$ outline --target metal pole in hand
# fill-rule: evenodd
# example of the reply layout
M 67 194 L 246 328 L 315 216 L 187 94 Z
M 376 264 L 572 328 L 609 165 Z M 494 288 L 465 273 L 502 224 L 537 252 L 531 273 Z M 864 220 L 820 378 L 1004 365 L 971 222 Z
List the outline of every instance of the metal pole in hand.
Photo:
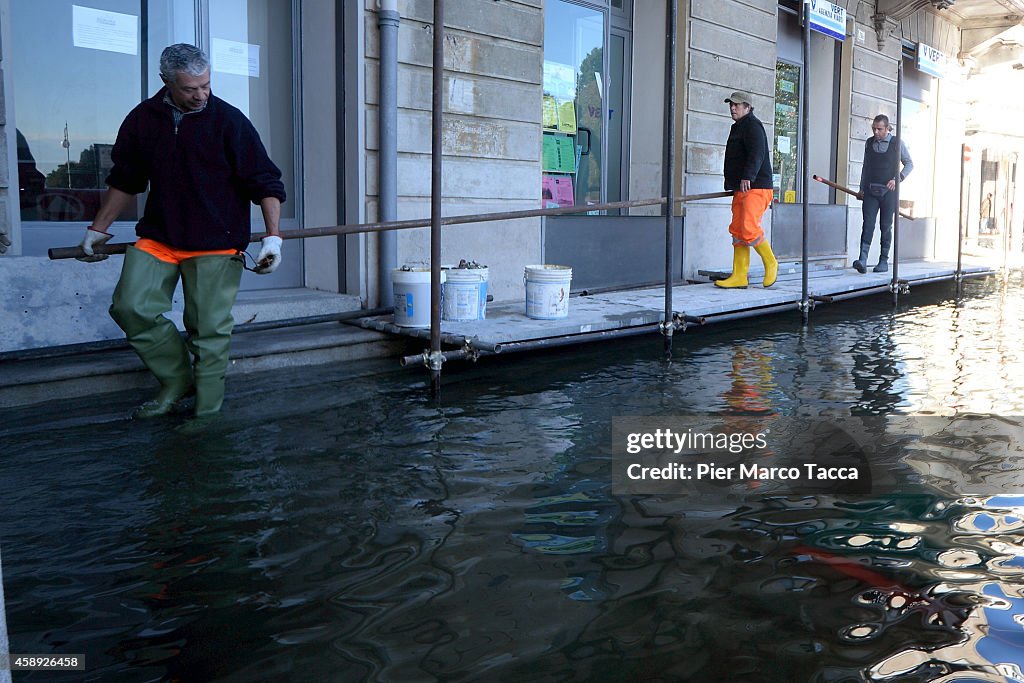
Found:
M 440 398 L 440 380 L 442 363 L 440 322 L 441 316 L 441 284 L 440 280 L 442 197 L 442 135 L 444 44 L 444 0 L 434 0 L 433 23 L 432 108 L 432 155 L 431 188 L 431 346 L 428 363 L 431 375 L 431 393 L 434 398 Z

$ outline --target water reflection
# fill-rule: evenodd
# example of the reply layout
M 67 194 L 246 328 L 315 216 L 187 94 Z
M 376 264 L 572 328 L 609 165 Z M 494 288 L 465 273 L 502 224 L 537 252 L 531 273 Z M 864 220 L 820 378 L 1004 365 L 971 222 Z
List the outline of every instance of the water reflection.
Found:
M 222 421 L 202 435 L 180 434 L 173 420 L 136 425 L 119 419 L 138 398 L 131 393 L 100 403 L 67 401 L 52 410 L 8 411 L 0 415 L 5 514 L 0 520 L 12 651 L 85 653 L 92 680 L 583 681 L 894 681 L 1023 680 L 1024 484 L 1016 430 L 1024 428 L 1024 372 L 1015 344 L 1020 338 L 1019 285 L 972 284 L 961 301 L 940 289 L 894 311 L 874 301 L 819 309 L 807 327 L 782 317 L 682 335 L 671 364 L 660 359 L 660 343 L 645 340 L 446 370 L 444 402 L 427 401 L 420 375 L 396 374 L 352 378 L 346 369 L 276 372 L 271 380 L 229 384 L 230 407 Z M 794 416 L 878 417 L 852 438 L 873 445 L 879 475 L 870 494 L 781 496 L 735 485 L 710 496 L 613 496 L 610 489 L 611 417 L 618 415 L 709 415 L 743 422 Z M 905 423 L 893 413 L 926 413 L 936 420 Z M 999 421 L 979 418 L 1001 405 Z

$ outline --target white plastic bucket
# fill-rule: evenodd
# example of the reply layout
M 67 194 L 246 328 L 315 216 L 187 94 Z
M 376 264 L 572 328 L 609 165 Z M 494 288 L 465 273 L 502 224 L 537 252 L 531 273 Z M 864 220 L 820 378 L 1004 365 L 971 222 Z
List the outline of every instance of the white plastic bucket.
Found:
M 481 276 L 482 280 L 480 288 L 480 293 L 479 314 L 478 319 L 482 320 L 486 318 L 486 308 L 488 292 L 489 268 L 485 267 L 472 269 Z
M 545 320 L 566 318 L 568 314 L 569 296 L 572 271 L 571 267 L 556 265 L 527 265 L 525 269 L 524 279 L 526 292 L 526 315 L 531 318 Z
M 475 269 L 451 267 L 445 270 L 447 277 L 444 286 L 444 293 L 442 311 L 443 319 L 449 321 L 473 321 L 484 318 L 481 309 L 481 301 L 486 301 L 486 294 L 480 292 L 485 291 L 486 281 L 481 271 L 486 269 Z
M 430 327 L 431 281 L 431 272 L 429 268 L 405 269 L 399 268 L 392 270 L 392 281 L 394 301 L 394 323 L 399 326 L 406 327 Z M 442 269 L 441 274 L 442 291 L 447 274 Z

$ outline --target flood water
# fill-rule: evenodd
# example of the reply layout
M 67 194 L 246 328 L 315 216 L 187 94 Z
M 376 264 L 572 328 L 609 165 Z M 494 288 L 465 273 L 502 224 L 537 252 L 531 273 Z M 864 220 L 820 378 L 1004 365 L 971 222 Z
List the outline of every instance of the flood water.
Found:
M 272 372 L 230 383 L 224 418 L 201 434 L 181 433 L 178 418 L 137 423 L 122 419 L 140 395 L 134 392 L 0 413 L 2 512 L 0 541 L 12 653 L 85 653 L 85 673 L 15 672 L 14 681 L 817 681 L 1024 681 L 1024 488 L 1006 488 L 1024 458 L 950 462 L 893 463 L 897 486 L 868 494 L 775 496 L 732 486 L 716 497 L 613 495 L 610 482 L 612 417 L 627 415 L 780 415 L 785 416 L 994 415 L 1004 424 L 1024 428 L 1023 279 L 1015 275 L 966 282 L 960 298 L 951 283 L 917 287 L 894 308 L 887 295 L 816 308 L 806 329 L 796 313 L 712 326 L 676 337 L 674 360 L 665 362 L 658 336 L 445 367 L 442 402 L 427 397 L 425 371 L 415 369 L 356 375 L 344 366 Z M 959 496 L 937 483 L 952 467 L 992 485 L 992 495 Z

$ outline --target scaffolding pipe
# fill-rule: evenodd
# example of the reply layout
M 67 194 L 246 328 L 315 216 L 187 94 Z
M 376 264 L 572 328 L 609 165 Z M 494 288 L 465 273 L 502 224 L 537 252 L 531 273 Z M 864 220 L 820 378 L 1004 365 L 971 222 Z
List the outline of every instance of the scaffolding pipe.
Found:
M 750 309 L 729 313 L 703 316 L 701 324 L 710 324 L 722 322 L 738 320 L 756 316 L 786 312 L 791 312 L 793 309 L 793 303 L 787 303 Z
M 965 233 L 964 196 L 964 184 L 967 147 L 966 143 L 962 143 L 961 148 L 960 181 L 959 212 L 958 240 L 956 278 L 959 282 L 963 277 L 962 263 L 963 249 L 963 244 Z
M 385 320 L 365 319 L 360 322 L 361 327 L 378 331 L 421 339 L 429 340 L 431 336 L 430 330 L 425 328 L 412 328 L 399 326 Z M 500 351 L 501 343 L 480 342 L 476 337 L 468 337 L 446 333 L 441 333 L 441 342 L 448 345 L 461 346 L 467 345 L 475 349 L 483 351 L 496 352 Z
M 662 328 L 664 353 L 666 358 L 672 358 L 672 340 L 675 329 L 672 323 L 673 319 L 673 222 L 675 209 L 674 192 L 674 169 L 676 98 L 676 57 L 677 1 L 671 0 L 667 4 L 668 8 L 666 45 L 667 55 L 666 77 L 667 85 L 665 115 L 666 134 L 663 176 L 663 191 L 667 199 L 665 207 L 665 267 L 664 290 L 664 315 Z
M 655 198 L 566 207 L 462 215 L 442 217 L 441 225 L 454 225 L 582 213 L 647 206 L 662 205 L 667 202 L 666 197 Z M 322 237 L 428 227 L 433 223 L 431 218 L 399 221 L 380 222 L 288 230 L 279 231 L 283 240 Z M 47 253 L 51 260 L 77 258 L 85 255 L 79 246 L 50 248 Z M 116 255 L 125 253 L 126 248 L 134 243 L 108 243 L 93 247 L 96 254 Z M 683 196 L 675 199 L 677 203 L 727 197 L 732 195 L 732 191 L 724 191 Z M 254 233 L 250 238 L 249 242 L 259 242 L 266 233 Z
M 461 359 L 469 357 L 473 358 L 494 355 L 520 352 L 614 339 L 660 332 L 662 323 L 653 323 L 646 325 L 573 335 L 537 339 L 518 342 L 503 342 L 496 351 L 458 349 L 440 352 L 445 360 Z M 405 367 L 422 364 L 425 360 L 424 354 L 415 354 L 403 357 L 400 361 L 401 365 Z
M 947 281 L 957 279 L 955 274 L 948 276 L 936 276 L 913 280 L 899 280 L 900 284 L 915 285 L 929 284 L 939 282 Z M 973 278 L 988 277 L 997 273 L 992 270 L 980 271 L 967 273 L 963 273 L 960 278 Z
M 801 77 L 801 129 L 800 140 L 802 163 L 801 183 L 802 201 L 801 219 L 802 225 L 802 273 L 801 277 L 802 289 L 800 308 L 804 324 L 808 321 L 811 302 L 809 298 L 808 220 L 809 122 L 810 97 L 809 93 L 810 51 L 810 3 L 806 1 L 803 5 L 803 33 L 802 48 L 803 70 Z
M 633 290 L 656 288 L 665 285 L 662 280 L 648 282 L 624 285 L 611 285 L 603 287 L 599 287 L 587 288 L 571 293 L 570 297 L 585 296 L 592 296 L 610 292 L 623 292 Z M 689 283 L 685 280 L 672 280 L 672 286 L 684 286 Z
M 380 63 L 378 121 L 378 186 L 379 218 L 383 223 L 397 220 L 397 141 L 398 43 L 400 20 L 397 0 L 379 0 L 378 23 L 380 45 L 379 56 Z M 378 301 L 380 306 L 394 306 L 394 300 L 391 273 L 397 266 L 397 233 L 393 231 L 382 231 L 378 239 Z
M 883 285 L 854 290 L 846 293 L 831 295 L 816 295 L 812 297 L 815 301 L 827 303 L 832 303 L 849 299 L 883 293 L 891 292 L 892 284 L 887 285 Z
M 444 23 L 444 0 L 434 0 L 433 25 L 432 100 L 431 201 L 431 238 L 430 263 L 431 267 L 430 348 L 430 358 L 428 364 L 431 375 L 431 394 L 435 399 L 440 397 L 440 377 L 443 360 L 441 353 L 441 284 L 440 280 L 441 234 L 443 97 L 444 43 L 445 38 Z
M 894 142 L 896 149 L 896 172 L 894 178 L 895 184 L 896 210 L 893 217 L 892 240 L 891 248 L 892 272 L 891 286 L 894 306 L 898 304 L 899 288 L 898 269 L 899 269 L 900 197 L 902 154 L 901 132 L 902 126 L 903 60 L 899 59 L 897 66 L 896 120 Z

